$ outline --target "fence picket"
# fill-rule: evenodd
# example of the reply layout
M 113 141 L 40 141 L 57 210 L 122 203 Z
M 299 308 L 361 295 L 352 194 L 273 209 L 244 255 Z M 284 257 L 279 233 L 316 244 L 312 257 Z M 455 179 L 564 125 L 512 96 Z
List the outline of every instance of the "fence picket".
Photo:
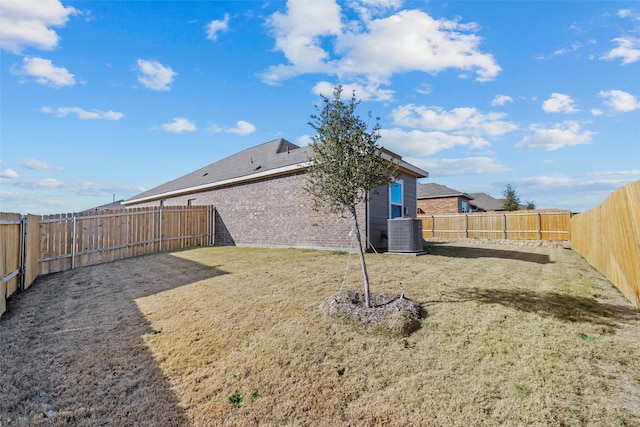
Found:
M 417 215 L 422 221 L 423 238 L 427 239 L 431 238 L 454 239 L 458 238 L 528 240 L 547 240 L 566 241 L 570 239 L 570 221 L 571 215 L 570 211 L 529 211 L 481 213 L 447 214 L 437 214 Z
M 640 204 L 640 180 L 633 182 L 611 194 L 601 205 L 586 212 L 574 216 L 571 221 L 572 233 L 572 248 L 582 256 L 614 284 L 640 310 L 640 213 L 637 208 Z

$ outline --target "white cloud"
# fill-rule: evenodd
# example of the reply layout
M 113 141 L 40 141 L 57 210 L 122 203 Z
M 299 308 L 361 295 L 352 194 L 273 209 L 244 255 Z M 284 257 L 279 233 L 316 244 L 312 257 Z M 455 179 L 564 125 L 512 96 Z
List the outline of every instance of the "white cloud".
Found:
M 334 1 L 310 2 L 303 0 L 289 0 L 287 4 L 287 14 L 276 12 L 269 18 L 268 23 L 272 30 L 276 40 L 276 48 L 284 53 L 290 65 L 281 64 L 270 68 L 263 76 L 266 81 L 271 83 L 305 73 L 322 72 L 330 72 L 333 67 L 325 62 L 330 56 L 322 47 L 322 36 L 338 36 L 342 30 L 340 8 Z
M 503 106 L 507 103 L 509 102 L 513 102 L 513 101 L 512 97 L 505 95 L 496 95 L 492 101 L 491 100 L 491 105 L 494 106 Z
M 585 176 L 606 177 L 618 177 L 631 178 L 636 177 L 640 178 L 640 169 L 632 169 L 634 170 L 612 171 L 603 171 L 589 172 L 584 174 Z
M 603 98 L 606 105 L 610 106 L 614 110 L 618 112 L 628 112 L 633 111 L 640 108 L 640 102 L 638 98 L 626 92 L 619 90 L 612 90 L 608 91 L 599 91 L 599 97 Z
M 542 107 L 543 110 L 548 113 L 560 113 L 558 112 L 571 113 L 579 111 L 575 107 L 575 102 L 569 95 L 558 93 L 552 93 L 551 97 L 543 102 Z
M 394 10 L 399 8 L 402 6 L 403 0 L 353 0 L 348 5 L 356 11 L 362 20 L 369 21 L 374 16 L 383 14 L 389 10 Z
M 625 185 L 640 176 L 640 171 L 604 171 L 570 176 L 561 175 L 559 176 L 546 176 L 544 175 L 524 178 L 515 180 L 514 184 L 519 188 L 530 188 L 535 192 L 545 197 L 558 196 L 560 206 L 567 207 L 566 199 L 568 194 L 578 194 L 577 198 L 583 198 L 593 192 L 601 193 L 599 202 L 591 203 L 592 207 L 601 202 L 613 191 Z
M 175 133 L 179 133 L 196 131 L 197 129 L 196 125 L 190 121 L 186 118 L 180 117 L 175 117 L 172 122 L 161 125 L 161 129 L 167 132 Z
M 163 65 L 157 61 L 150 60 L 138 59 L 137 62 L 137 69 L 140 73 L 138 76 L 138 81 L 144 86 L 149 89 L 159 91 L 168 91 L 177 73 L 170 68 Z
M 86 181 L 76 182 L 68 182 L 52 178 L 46 178 L 42 179 L 24 180 L 19 179 L 8 183 L 9 185 L 20 188 L 32 190 L 48 189 L 49 190 L 53 189 L 70 192 L 82 196 L 98 196 L 111 195 L 114 193 L 131 195 L 132 196 L 145 190 L 144 188 L 136 186 L 124 186 L 101 184 Z
M 606 176 L 600 177 L 587 174 L 577 175 L 539 175 L 517 179 L 510 178 L 509 182 L 516 187 L 524 200 L 534 199 L 537 208 L 551 208 L 568 209 L 574 212 L 581 212 L 595 207 L 604 201 L 612 192 L 634 180 L 632 176 Z
M 572 43 L 570 48 L 563 48 L 559 49 L 554 52 L 554 55 L 557 56 L 563 55 L 572 52 L 574 52 L 581 48 L 581 44 L 577 42 L 573 42 L 575 43 Z
M 408 131 L 396 128 L 390 129 L 380 129 L 381 138 L 379 142 L 382 146 L 395 152 L 402 153 L 406 156 L 417 157 L 423 157 L 432 155 L 440 151 L 453 148 L 459 146 L 466 146 L 473 149 L 477 149 L 486 147 L 490 145 L 485 139 L 477 137 L 473 137 L 461 135 L 454 135 L 443 132 L 428 132 L 417 130 Z
M 219 133 L 225 130 L 221 127 L 215 124 L 210 124 L 206 129 L 207 133 L 211 134 L 218 133 Z
M 422 83 L 416 90 L 416 92 L 421 94 L 424 95 L 428 95 L 432 93 L 432 86 L 429 84 Z
M 228 30 L 229 17 L 230 18 L 228 13 L 225 13 L 223 20 L 213 20 L 208 23 L 206 27 L 207 36 L 206 38 L 213 41 L 216 41 L 219 33 Z
M 79 119 L 84 120 L 120 120 L 124 115 L 120 112 L 115 112 L 111 110 L 107 111 L 96 110 L 88 111 L 78 107 L 58 107 L 56 110 L 49 107 L 42 107 L 40 111 L 47 114 L 51 114 L 57 117 L 65 117 L 69 114 L 76 114 Z
M 553 151 L 565 147 L 591 143 L 592 137 L 597 133 L 581 129 L 579 123 L 575 121 L 565 121 L 555 125 L 551 128 L 547 128 L 535 124 L 530 127 L 533 134 L 523 137 L 525 138 L 514 146 L 519 149 L 544 149 L 548 151 Z
M 461 24 L 456 21 L 436 20 L 424 12 L 416 10 L 404 10 L 390 17 L 374 20 L 367 24 L 365 31 L 359 33 L 347 32 L 337 40 L 337 52 L 345 55 L 340 62 L 341 72 L 354 75 L 365 74 L 370 80 L 384 81 L 394 74 L 411 71 L 419 71 L 435 74 L 450 68 L 462 70 L 466 72 L 475 71 L 477 81 L 493 80 L 501 70 L 491 54 L 481 53 L 478 49 L 481 38 L 473 34 L 467 34 L 470 29 L 476 29 L 472 24 Z
M 231 128 L 226 130 L 225 132 L 230 133 L 241 135 L 247 135 L 252 133 L 256 131 L 256 127 L 252 124 L 243 120 L 239 120 L 241 121 L 238 121 L 235 128 Z
M 391 114 L 394 124 L 405 127 L 416 128 L 433 131 L 448 131 L 463 135 L 488 136 L 498 136 L 518 129 L 514 123 L 502 120 L 507 114 L 492 112 L 485 114 L 474 108 L 465 107 L 457 108 L 447 111 L 439 107 L 429 107 L 410 104 L 395 108 Z
M 616 13 L 618 17 L 623 18 L 625 18 L 633 16 L 633 12 L 629 9 L 621 9 Z
M 342 84 L 343 90 L 342 96 L 349 99 L 354 91 L 357 99 L 364 101 L 392 101 L 395 92 L 393 90 L 383 89 L 377 84 L 362 85 L 355 83 L 353 84 Z M 327 97 L 331 97 L 335 86 L 334 84 L 324 81 L 318 83 L 313 87 L 312 92 L 317 95 L 321 95 Z
M 9 180 L 14 180 L 19 178 L 19 175 L 14 170 L 10 169 L 6 169 L 0 172 L 0 178 L 11 179 Z
M 456 20 L 435 19 L 420 10 L 404 10 L 390 16 L 369 20 L 361 7 L 375 8 L 376 13 L 397 7 L 401 3 L 390 1 L 359 2 L 360 20 L 347 22 L 335 1 L 311 2 L 304 0 L 289 0 L 286 14 L 277 12 L 268 21 L 276 40 L 276 48 L 284 53 L 288 63 L 275 65 L 266 70 L 262 77 L 267 83 L 276 83 L 282 80 L 306 73 L 324 73 L 337 76 L 341 79 L 364 79 L 370 84 L 387 84 L 390 77 L 398 73 L 417 71 L 436 74 L 447 69 L 459 69 L 466 74 L 474 72 L 478 81 L 493 80 L 501 70 L 491 54 L 482 53 L 479 49 L 481 38 L 476 35 L 477 25 L 460 23 Z
M 483 174 L 502 173 L 512 171 L 501 162 L 493 157 L 485 156 L 479 156 L 473 157 L 454 159 L 406 159 L 411 163 L 429 172 L 431 178 L 446 176 L 454 176 Z
M 25 159 L 22 163 L 23 167 L 34 170 L 42 170 L 63 169 L 60 167 L 56 167 L 45 161 L 40 160 L 31 158 Z
M 16 75 L 22 76 L 33 77 L 38 84 L 59 88 L 66 86 L 74 86 L 76 82 L 73 74 L 69 73 L 67 68 L 54 66 L 51 60 L 35 57 L 24 57 L 21 69 L 14 65 L 11 68 L 11 72 Z
M 25 180 L 20 180 L 12 184 L 18 187 L 32 189 L 36 189 L 45 188 L 49 189 L 54 188 L 59 188 L 64 186 L 64 182 L 57 179 L 51 178 L 43 178 L 45 179 Z
M 295 144 L 299 146 L 306 146 L 311 144 L 312 140 L 312 139 L 311 135 L 305 134 L 300 136 L 295 139 Z
M 44 50 L 50 50 L 58 46 L 59 36 L 51 27 L 63 27 L 68 21 L 70 16 L 80 12 L 70 6 L 63 6 L 59 0 L 1 0 L 0 5 L 0 48 L 19 55 L 25 47 L 33 47 Z
M 630 36 L 614 38 L 612 42 L 618 45 L 601 57 L 601 59 L 608 60 L 613 60 L 618 58 L 622 58 L 622 64 L 626 65 L 640 60 L 640 38 Z

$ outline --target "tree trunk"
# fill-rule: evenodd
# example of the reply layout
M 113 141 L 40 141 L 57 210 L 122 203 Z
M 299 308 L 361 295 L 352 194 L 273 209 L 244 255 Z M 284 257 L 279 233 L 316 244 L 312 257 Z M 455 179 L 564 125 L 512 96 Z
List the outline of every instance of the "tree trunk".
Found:
M 354 224 L 354 228 L 356 233 L 356 237 L 358 245 L 358 249 L 362 270 L 364 282 L 364 291 L 366 307 L 368 308 L 371 307 L 370 300 L 369 282 L 362 244 L 361 236 L 358 223 L 356 211 L 354 207 L 351 211 Z

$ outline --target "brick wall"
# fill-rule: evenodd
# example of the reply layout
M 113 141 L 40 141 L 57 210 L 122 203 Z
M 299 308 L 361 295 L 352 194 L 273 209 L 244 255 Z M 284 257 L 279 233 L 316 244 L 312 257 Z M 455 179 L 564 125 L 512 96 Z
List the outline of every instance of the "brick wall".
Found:
M 189 200 L 194 199 L 197 205 L 214 205 L 216 209 L 215 228 L 215 245 L 302 247 L 307 248 L 328 248 L 348 250 L 352 241 L 349 235 L 352 225 L 351 219 L 331 214 L 314 212 L 311 207 L 311 203 L 303 188 L 306 182 L 306 173 L 300 172 L 290 175 L 282 176 L 246 183 L 165 199 L 165 205 L 170 206 L 176 205 L 186 206 Z M 358 212 L 363 240 L 366 232 L 366 207 L 362 206 Z M 160 200 L 127 207 L 150 206 L 159 206 Z
M 418 212 L 428 214 L 454 214 L 459 213 L 459 197 L 448 197 L 447 198 L 419 199 L 417 202 Z

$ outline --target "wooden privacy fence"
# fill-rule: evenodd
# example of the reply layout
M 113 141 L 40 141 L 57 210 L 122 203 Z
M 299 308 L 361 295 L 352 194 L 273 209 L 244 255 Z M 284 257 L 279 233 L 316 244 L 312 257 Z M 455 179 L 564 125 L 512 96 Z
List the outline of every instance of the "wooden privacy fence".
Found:
M 613 283 L 640 310 L 640 180 L 629 184 L 613 193 L 599 206 L 583 213 L 575 215 L 571 220 L 572 234 L 572 248 L 582 256 Z
M 2 262 L 2 287 L 0 291 L 0 315 L 6 310 L 6 298 L 19 290 L 27 289 L 39 274 L 46 274 L 147 254 L 189 247 L 212 245 L 214 237 L 214 206 L 193 206 L 189 207 L 160 207 L 88 212 L 41 216 L 0 213 L 0 258 Z
M 566 241 L 571 240 L 571 212 L 567 210 L 528 210 L 526 211 L 481 213 L 447 214 L 423 214 L 418 216 L 422 221 L 423 238 L 446 238 L 450 239 L 461 238 L 468 238 L 498 240 L 543 240 Z
M 12 213 L 0 213 L 0 276 L 2 280 L 0 287 L 0 315 L 6 311 L 6 299 L 20 289 L 27 289 L 33 282 L 38 274 L 37 250 L 38 246 L 39 230 L 38 226 L 39 217 L 34 215 L 23 215 Z M 26 232 L 32 230 L 31 234 Z

